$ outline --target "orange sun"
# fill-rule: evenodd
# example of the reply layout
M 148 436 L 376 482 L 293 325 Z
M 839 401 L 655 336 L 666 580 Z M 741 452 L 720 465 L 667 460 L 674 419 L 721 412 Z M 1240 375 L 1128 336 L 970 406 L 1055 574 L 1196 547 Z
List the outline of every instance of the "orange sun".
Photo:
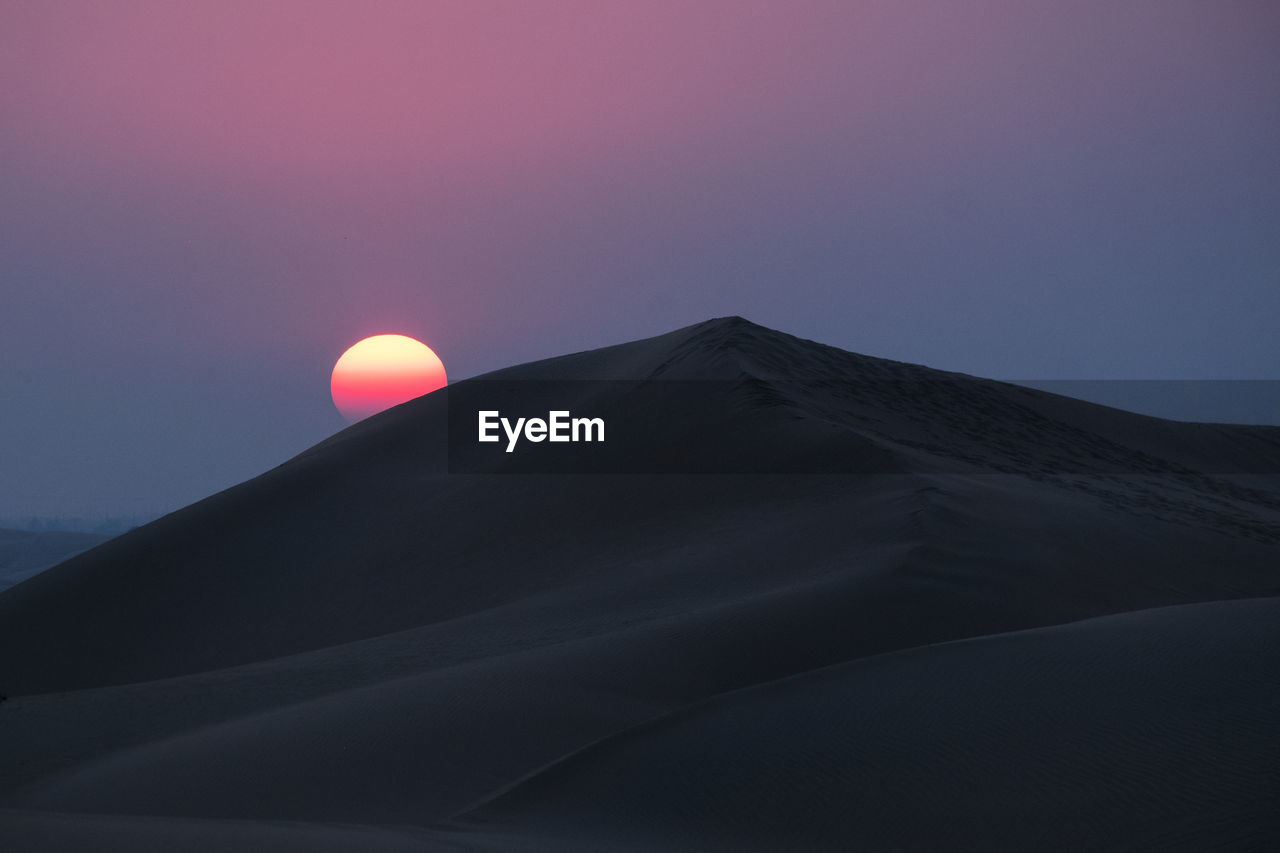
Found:
M 416 339 L 398 334 L 383 334 L 365 338 L 347 349 L 334 365 L 331 378 L 331 392 L 334 403 L 344 417 L 353 422 L 445 386 L 447 381 L 444 365 L 432 349 Z

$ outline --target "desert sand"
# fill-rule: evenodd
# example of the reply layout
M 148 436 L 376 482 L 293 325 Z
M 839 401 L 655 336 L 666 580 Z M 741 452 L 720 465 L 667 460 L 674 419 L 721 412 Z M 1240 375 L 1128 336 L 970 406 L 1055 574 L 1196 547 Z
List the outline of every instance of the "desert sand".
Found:
M 1262 850 L 1280 846 L 1280 428 L 1164 421 L 1021 387 L 860 356 L 727 317 L 628 344 L 522 365 L 473 380 L 715 380 L 706 396 L 652 429 L 652 452 L 697 452 L 843 473 L 598 474 L 449 473 L 446 392 L 436 392 L 360 422 L 261 476 L 130 532 L 0 592 L 0 849 L 337 851 Z

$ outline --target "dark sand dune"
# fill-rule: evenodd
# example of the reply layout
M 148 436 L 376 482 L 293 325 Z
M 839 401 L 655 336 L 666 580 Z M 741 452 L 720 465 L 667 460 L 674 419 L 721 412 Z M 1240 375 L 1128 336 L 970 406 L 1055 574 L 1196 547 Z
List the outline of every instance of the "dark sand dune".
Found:
M 1280 828 L 1280 741 L 1273 736 L 1280 705 L 1280 598 L 1160 608 L 865 658 L 725 695 L 598 742 L 534 774 L 464 817 L 478 827 L 518 825 L 552 849 L 570 847 L 594 836 L 600 849 L 616 849 L 618 825 L 634 827 L 626 849 L 775 850 L 783 849 L 1016 850 L 1198 849 L 1230 841 L 1243 849 L 1268 849 Z
M 880 460 L 864 474 L 584 475 L 447 473 L 444 394 L 429 395 L 354 426 L 269 473 L 125 535 L 0 594 L 0 830 L 15 849 L 65 848 L 618 850 L 947 849 L 1265 849 L 1280 843 L 1263 805 L 1277 800 L 1277 751 L 1267 729 L 1277 718 L 1276 598 L 1280 593 L 1280 476 L 1280 429 L 1172 423 L 1012 386 L 842 352 L 730 318 L 651 339 L 503 370 L 483 380 L 719 380 L 671 414 L 693 448 L 719 436 L 718 452 L 779 460 L 822 453 Z M 585 383 L 597 402 L 619 390 Z M 671 428 L 654 426 L 653 442 L 672 442 Z

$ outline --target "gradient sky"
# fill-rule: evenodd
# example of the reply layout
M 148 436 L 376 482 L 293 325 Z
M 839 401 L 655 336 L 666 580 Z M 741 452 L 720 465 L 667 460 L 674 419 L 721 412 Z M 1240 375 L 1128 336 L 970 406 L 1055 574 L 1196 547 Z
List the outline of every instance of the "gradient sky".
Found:
M 399 331 L 430 343 L 455 380 L 520 361 L 629 340 L 727 313 L 863 353 L 996 377 L 1280 379 L 1280 6 L 1272 0 L 884 0 L 825 2 L 321 2 L 316 1 L 0 2 L 0 515 L 166 511 L 267 469 L 345 425 L 329 400 L 328 371 L 345 348 L 367 334 Z

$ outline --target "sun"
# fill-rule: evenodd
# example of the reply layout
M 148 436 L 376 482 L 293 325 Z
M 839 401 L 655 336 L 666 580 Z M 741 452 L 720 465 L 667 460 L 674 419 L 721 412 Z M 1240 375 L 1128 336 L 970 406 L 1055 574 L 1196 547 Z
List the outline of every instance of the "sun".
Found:
M 347 420 L 354 423 L 376 413 L 445 386 L 447 379 L 443 363 L 431 348 L 414 338 L 398 334 L 381 334 L 364 338 L 345 351 L 335 364 L 331 377 L 331 394 L 336 407 Z

